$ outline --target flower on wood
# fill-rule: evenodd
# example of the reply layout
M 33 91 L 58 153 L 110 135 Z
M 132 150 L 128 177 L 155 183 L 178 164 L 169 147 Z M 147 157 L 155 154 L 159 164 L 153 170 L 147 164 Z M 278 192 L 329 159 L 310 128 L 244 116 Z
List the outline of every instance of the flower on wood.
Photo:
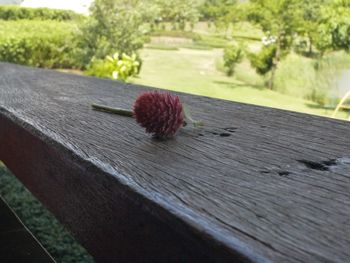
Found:
M 168 93 L 161 93 L 156 91 L 154 92 L 146 92 L 140 95 L 135 101 L 133 110 L 135 118 L 138 124 L 146 129 L 146 132 L 153 134 L 157 137 L 170 137 L 176 134 L 180 127 L 182 127 L 184 122 L 184 112 L 182 104 L 178 96 L 172 95 Z

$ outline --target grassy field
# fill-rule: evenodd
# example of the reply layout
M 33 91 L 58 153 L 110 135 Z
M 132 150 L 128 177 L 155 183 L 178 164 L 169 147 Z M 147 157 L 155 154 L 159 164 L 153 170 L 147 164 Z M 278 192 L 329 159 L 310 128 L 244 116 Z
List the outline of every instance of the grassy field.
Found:
M 262 86 L 262 81 L 249 67 L 249 63 L 244 63 L 237 68 L 236 78 L 228 77 L 223 73 L 217 69 L 217 64 L 222 56 L 222 49 L 200 50 L 181 48 L 177 50 L 165 50 L 149 49 L 145 48 L 141 53 L 143 60 L 143 66 L 140 74 L 138 78 L 134 78 L 132 82 L 164 89 L 217 98 L 265 106 L 324 116 L 329 116 L 333 112 L 321 109 L 313 102 L 269 90 Z M 345 114 L 340 114 L 339 117 L 345 117 Z M 244 82 L 238 79 L 244 79 Z

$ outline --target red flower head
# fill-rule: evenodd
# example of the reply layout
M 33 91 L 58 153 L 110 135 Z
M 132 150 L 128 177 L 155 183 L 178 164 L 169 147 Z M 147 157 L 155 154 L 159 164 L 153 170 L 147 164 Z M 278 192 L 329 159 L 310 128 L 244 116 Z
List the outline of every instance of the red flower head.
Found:
M 145 128 L 147 133 L 151 133 L 158 137 L 170 137 L 176 134 L 179 128 L 183 125 L 184 117 L 184 113 L 182 104 L 178 96 L 174 96 L 168 93 L 161 93 L 157 92 L 146 92 L 140 95 L 135 101 L 133 110 L 135 119 L 141 126 Z

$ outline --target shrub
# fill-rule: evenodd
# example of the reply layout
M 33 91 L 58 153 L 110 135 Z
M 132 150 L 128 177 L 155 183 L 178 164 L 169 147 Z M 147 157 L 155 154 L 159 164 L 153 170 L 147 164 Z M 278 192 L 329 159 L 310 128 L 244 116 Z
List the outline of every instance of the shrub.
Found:
M 234 71 L 236 64 L 241 62 L 243 58 L 243 51 L 241 47 L 235 44 L 233 45 L 227 46 L 224 50 L 224 55 L 223 57 L 224 61 L 224 65 L 226 73 L 228 76 L 232 76 L 234 73 Z
M 45 8 L 28 8 L 16 6 L 0 5 L 0 20 L 19 20 L 23 19 L 32 20 L 50 20 L 65 21 L 78 19 L 82 19 L 84 16 L 69 10 L 61 10 Z
M 112 56 L 107 56 L 105 60 L 96 59 L 98 60 L 92 60 L 92 61 L 87 70 L 85 74 L 99 77 L 116 79 L 120 80 L 125 81 L 130 77 L 135 76 L 139 73 L 141 65 L 140 59 L 138 58 L 136 54 L 129 56 L 125 54 L 120 55 L 116 53 Z
M 0 21 L 0 61 L 4 61 L 14 63 L 32 66 L 48 68 L 77 68 L 81 66 L 75 58 L 74 41 L 73 36 L 74 24 L 66 22 L 48 21 L 37 21 L 22 20 L 18 21 Z
M 275 55 L 276 50 L 276 46 L 272 45 L 268 45 L 270 46 L 264 46 L 259 53 L 255 54 L 251 53 L 249 56 L 249 58 L 251 65 L 255 68 L 257 73 L 263 75 L 267 74 L 271 69 L 273 66 L 273 59 Z
M 85 22 L 80 29 L 79 40 L 80 38 L 79 49 L 81 52 L 81 60 L 88 65 L 93 57 L 97 59 L 103 59 L 109 54 L 115 52 L 124 53 L 130 55 L 142 48 L 145 40 L 142 28 L 147 21 L 151 20 L 153 15 L 143 11 L 145 11 L 147 7 L 147 1 L 142 1 L 138 0 L 134 1 L 124 0 L 95 0 L 92 4 L 90 9 L 91 13 L 90 17 Z

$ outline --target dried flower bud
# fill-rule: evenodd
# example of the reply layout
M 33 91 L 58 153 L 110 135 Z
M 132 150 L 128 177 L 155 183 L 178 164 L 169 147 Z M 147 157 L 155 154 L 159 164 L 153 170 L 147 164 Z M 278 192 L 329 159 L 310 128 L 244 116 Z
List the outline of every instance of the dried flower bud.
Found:
M 170 137 L 176 134 L 179 128 L 182 127 L 184 119 L 184 113 L 182 104 L 178 96 L 174 96 L 168 93 L 151 92 L 147 92 L 142 94 L 136 99 L 133 110 L 135 119 L 141 126 L 145 128 L 147 133 L 151 133 L 158 137 Z

